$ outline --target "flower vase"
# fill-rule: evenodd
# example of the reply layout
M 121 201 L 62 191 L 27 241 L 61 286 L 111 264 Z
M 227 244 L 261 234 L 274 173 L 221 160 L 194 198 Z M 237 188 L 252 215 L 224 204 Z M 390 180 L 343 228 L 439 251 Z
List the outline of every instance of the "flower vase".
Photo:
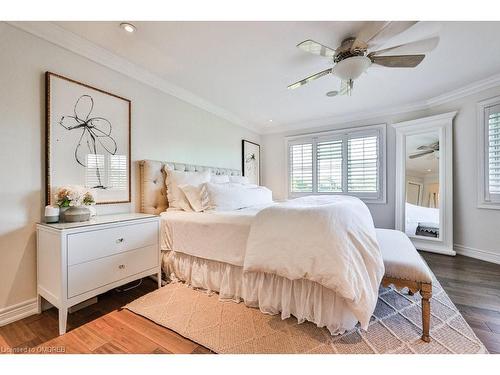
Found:
M 90 218 L 90 210 L 87 208 L 83 206 L 72 206 L 65 209 L 61 207 L 61 212 L 60 216 L 62 216 L 62 222 L 79 222 L 88 221 Z

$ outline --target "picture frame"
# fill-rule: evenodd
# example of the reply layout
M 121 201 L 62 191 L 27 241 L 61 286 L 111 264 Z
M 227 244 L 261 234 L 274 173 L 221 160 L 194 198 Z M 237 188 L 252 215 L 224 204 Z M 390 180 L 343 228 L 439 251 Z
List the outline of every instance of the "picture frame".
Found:
M 131 100 L 61 75 L 48 71 L 45 73 L 46 89 L 46 141 L 45 145 L 46 157 L 46 205 L 54 204 L 54 193 L 59 186 L 80 185 L 92 190 L 97 204 L 131 203 Z
M 253 184 L 260 185 L 260 145 L 256 143 L 243 139 L 242 142 L 242 175 L 248 177 L 249 183 Z

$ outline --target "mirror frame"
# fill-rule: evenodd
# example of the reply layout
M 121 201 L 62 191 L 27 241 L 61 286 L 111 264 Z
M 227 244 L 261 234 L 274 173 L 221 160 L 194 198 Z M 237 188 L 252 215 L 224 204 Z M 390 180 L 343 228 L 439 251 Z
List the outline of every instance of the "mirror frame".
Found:
M 439 159 L 439 189 L 440 199 L 439 238 L 426 238 L 422 236 L 409 237 L 417 249 L 427 251 L 450 255 L 456 254 L 453 248 L 453 181 L 452 124 L 457 111 L 428 117 L 392 124 L 396 131 L 396 183 L 395 226 L 397 230 L 405 232 L 406 174 L 406 136 L 424 134 L 433 131 L 437 131 L 439 135 L 440 148 Z

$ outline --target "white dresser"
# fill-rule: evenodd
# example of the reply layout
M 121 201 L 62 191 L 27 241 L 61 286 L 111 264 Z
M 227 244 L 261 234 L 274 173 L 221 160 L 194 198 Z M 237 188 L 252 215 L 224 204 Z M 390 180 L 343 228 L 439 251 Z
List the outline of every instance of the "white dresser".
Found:
M 154 274 L 158 276 L 158 286 L 161 287 L 161 269 L 159 239 L 159 217 L 154 215 L 133 213 L 125 214 L 98 216 L 86 222 L 49 224 L 41 223 L 37 225 L 37 271 L 38 309 L 41 313 L 41 297 L 59 309 L 59 334 L 65 334 L 68 308 L 123 284 Z

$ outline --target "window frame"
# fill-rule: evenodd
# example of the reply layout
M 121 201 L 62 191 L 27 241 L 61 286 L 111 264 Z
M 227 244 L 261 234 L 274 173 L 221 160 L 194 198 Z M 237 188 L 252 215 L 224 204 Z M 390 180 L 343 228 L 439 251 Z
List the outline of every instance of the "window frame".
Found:
M 352 127 L 285 137 L 285 158 L 286 164 L 285 183 L 288 198 L 295 198 L 308 195 L 348 195 L 358 197 L 367 203 L 376 204 L 387 204 L 386 173 L 386 132 L 387 126 L 385 123 L 365 126 Z M 378 145 L 377 149 L 378 153 L 377 161 L 378 171 L 377 179 L 378 185 L 377 192 L 373 193 L 359 192 L 348 192 L 347 187 L 348 181 L 347 176 L 348 160 L 348 138 L 368 136 L 371 135 L 377 135 Z M 343 156 L 342 165 L 342 192 L 318 192 L 318 173 L 317 142 L 340 139 L 343 140 L 342 152 Z M 291 171 L 290 158 L 290 146 L 296 144 L 302 144 L 307 142 L 312 142 L 313 164 L 312 168 L 313 174 L 312 192 L 291 192 L 291 186 L 290 176 Z
M 489 191 L 489 126 L 487 112 L 492 108 L 500 105 L 500 96 L 496 96 L 479 102 L 477 103 L 478 141 L 478 179 L 477 204 L 478 208 L 493 209 L 500 209 L 500 194 L 491 194 Z

